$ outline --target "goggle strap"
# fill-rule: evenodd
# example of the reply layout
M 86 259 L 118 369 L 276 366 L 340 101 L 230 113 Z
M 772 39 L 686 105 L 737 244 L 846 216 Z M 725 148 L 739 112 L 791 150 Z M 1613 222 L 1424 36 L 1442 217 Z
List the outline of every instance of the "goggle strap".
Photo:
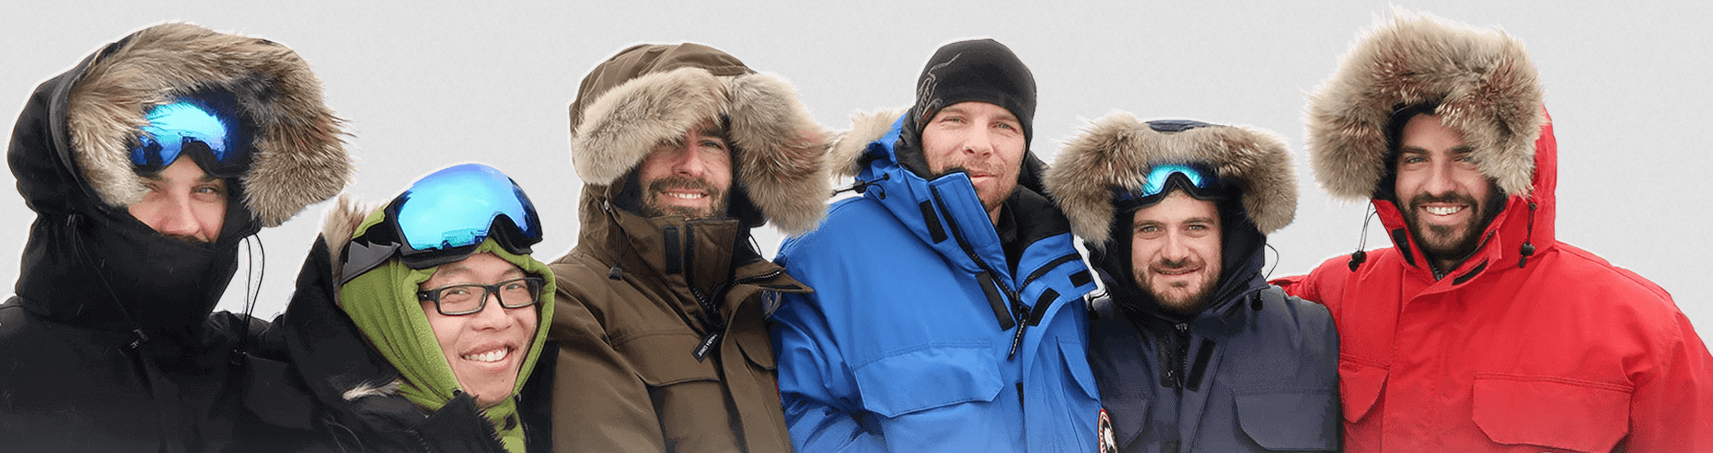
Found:
M 350 242 L 346 248 L 339 282 L 341 286 L 348 283 L 355 278 L 369 271 L 379 267 L 392 257 L 400 250 L 400 245 L 396 243 L 382 244 L 371 244 L 363 242 Z

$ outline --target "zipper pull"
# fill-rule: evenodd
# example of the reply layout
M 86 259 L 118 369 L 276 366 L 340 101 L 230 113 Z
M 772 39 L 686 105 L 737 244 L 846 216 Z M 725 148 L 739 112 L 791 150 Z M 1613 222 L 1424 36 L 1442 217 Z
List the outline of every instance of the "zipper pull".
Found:
M 703 338 L 696 348 L 693 349 L 692 354 L 699 362 L 703 361 L 711 353 L 714 346 L 718 344 L 722 336 L 722 332 L 718 331 L 712 331 Z
M 1026 330 L 1029 325 L 1028 323 L 1030 307 L 1019 304 L 1016 304 L 1017 321 L 1017 326 L 1008 355 L 1008 360 L 1014 359 L 1024 338 Z

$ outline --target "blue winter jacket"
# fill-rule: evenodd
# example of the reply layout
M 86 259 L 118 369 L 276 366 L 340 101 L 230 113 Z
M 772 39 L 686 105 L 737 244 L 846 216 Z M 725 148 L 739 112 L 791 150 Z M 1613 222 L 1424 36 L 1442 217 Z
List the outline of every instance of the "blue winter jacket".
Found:
M 784 242 L 777 260 L 789 273 L 816 290 L 810 294 L 786 294 L 772 324 L 782 401 L 792 441 L 797 451 L 962 451 L 992 453 L 1030 451 L 1094 452 L 1100 401 L 1085 353 L 1089 314 L 1082 296 L 1095 288 L 1092 275 L 1074 248 L 1066 219 L 1043 195 L 1021 184 L 1006 205 L 1016 223 L 1021 255 L 1013 273 L 997 233 L 967 176 L 959 172 L 927 180 L 900 166 L 894 147 L 903 121 L 898 121 L 861 151 L 873 159 L 855 178 L 866 186 L 863 196 L 835 202 L 819 230 Z

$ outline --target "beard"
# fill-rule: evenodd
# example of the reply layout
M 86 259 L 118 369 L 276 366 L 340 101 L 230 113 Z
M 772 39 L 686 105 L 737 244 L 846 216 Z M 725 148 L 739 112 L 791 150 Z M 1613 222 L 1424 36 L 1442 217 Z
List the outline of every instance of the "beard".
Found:
M 1471 255 L 1479 244 L 1482 233 L 1497 213 L 1499 206 L 1494 200 L 1479 202 L 1461 191 L 1438 195 L 1420 194 L 1410 199 L 1405 207 L 1403 217 L 1409 232 L 1422 251 L 1431 258 L 1447 260 L 1460 260 Z M 1475 211 L 1464 224 L 1454 225 L 1427 224 L 1420 219 L 1421 206 L 1431 203 L 1459 203 L 1469 206 Z M 1491 193 L 1499 193 L 1495 187 Z M 1494 197 L 1502 202 L 1503 197 Z
M 703 180 L 673 175 L 650 181 L 644 191 L 643 202 L 644 208 L 649 216 L 681 216 L 689 218 L 706 218 L 724 216 L 727 208 L 726 192 Z M 666 191 L 672 189 L 689 189 L 704 191 L 710 203 L 705 208 L 670 205 L 661 203 L 661 199 Z
M 1000 188 L 994 193 L 982 193 L 979 187 L 975 187 L 978 198 L 981 202 L 985 211 L 992 211 L 1008 200 L 1016 190 L 1017 185 L 1014 178 L 1006 185 L 996 186 Z M 943 176 L 956 173 L 974 174 L 967 168 L 961 165 L 950 167 L 934 174 L 928 179 L 936 179 Z M 991 174 L 1001 174 L 1002 172 L 995 171 Z
M 1193 257 L 1177 261 L 1160 260 L 1150 264 L 1148 268 L 1138 270 L 1132 277 L 1142 291 L 1164 309 L 1178 314 L 1187 315 L 1199 312 L 1217 284 L 1220 270 L 1217 266 L 1209 266 L 1205 263 L 1192 263 Z M 1156 287 L 1151 279 L 1145 278 L 1150 274 L 1150 270 L 1174 270 L 1195 267 L 1200 264 L 1202 277 L 1199 281 L 1177 281 Z

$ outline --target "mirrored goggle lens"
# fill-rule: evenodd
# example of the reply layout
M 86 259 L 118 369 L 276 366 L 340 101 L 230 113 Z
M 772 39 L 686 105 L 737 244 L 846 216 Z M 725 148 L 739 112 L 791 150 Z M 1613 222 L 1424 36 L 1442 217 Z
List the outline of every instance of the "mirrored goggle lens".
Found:
M 138 144 L 131 149 L 130 159 L 137 171 L 146 174 L 153 174 L 170 165 L 187 152 L 194 149 L 206 149 L 208 153 L 205 165 L 214 167 L 205 170 L 220 176 L 236 176 L 232 170 L 241 170 L 242 144 L 235 142 L 233 123 L 198 103 L 187 101 L 179 101 L 154 107 L 146 114 L 149 124 L 141 128 L 143 133 L 138 139 Z
M 1208 189 L 1213 179 L 1211 176 L 1204 174 L 1202 170 L 1186 165 L 1169 164 L 1155 166 L 1146 177 L 1140 196 L 1151 196 L 1160 194 L 1168 187 L 1168 183 L 1174 174 L 1182 175 L 1189 186 L 1198 189 Z
M 465 164 L 441 170 L 422 178 L 401 196 L 395 219 L 406 248 L 404 255 L 477 245 L 495 234 L 515 234 L 499 226 L 498 218 L 504 217 L 517 227 L 515 233 L 522 236 L 505 238 L 514 247 L 527 247 L 541 240 L 540 221 L 533 205 L 521 189 L 508 177 L 495 168 L 479 164 Z

